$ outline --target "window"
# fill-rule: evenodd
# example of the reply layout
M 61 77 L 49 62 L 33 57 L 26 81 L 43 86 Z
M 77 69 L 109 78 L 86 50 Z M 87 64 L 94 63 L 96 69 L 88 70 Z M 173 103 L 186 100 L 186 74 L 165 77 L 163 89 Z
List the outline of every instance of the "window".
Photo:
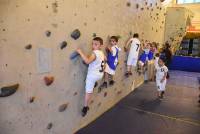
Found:
M 200 3 L 200 0 L 177 0 L 177 3 L 180 4 L 195 3 Z

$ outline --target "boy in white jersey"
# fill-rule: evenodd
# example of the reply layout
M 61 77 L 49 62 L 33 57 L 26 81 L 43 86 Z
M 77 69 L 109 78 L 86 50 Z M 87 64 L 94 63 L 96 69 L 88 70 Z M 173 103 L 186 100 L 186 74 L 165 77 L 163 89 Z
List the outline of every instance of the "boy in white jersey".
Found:
M 113 85 L 114 83 L 113 76 L 115 75 L 115 71 L 117 67 L 118 63 L 118 55 L 120 50 L 121 52 L 121 50 L 117 45 L 118 41 L 118 37 L 114 36 L 111 36 L 110 39 L 110 44 L 106 47 L 107 55 L 107 62 L 105 67 L 104 80 L 103 84 L 100 87 L 100 89 L 105 87 L 106 89 L 107 87 L 107 83 L 109 80 L 109 85 Z
M 158 95 L 159 98 L 163 98 L 164 93 L 166 85 L 167 80 L 166 76 L 167 78 L 168 68 L 165 66 L 164 62 L 164 58 L 162 57 L 160 57 L 158 61 L 158 66 L 156 66 L 156 83 L 157 87 Z
M 89 64 L 86 80 L 86 83 L 85 88 L 86 92 L 84 106 L 82 110 L 82 116 L 84 116 L 88 113 L 87 112 L 89 109 L 88 105 L 96 82 L 101 79 L 102 79 L 104 73 L 105 59 L 104 53 L 101 51 L 101 47 L 103 44 L 103 40 L 99 37 L 95 37 L 92 42 L 92 48 L 93 52 L 89 57 L 84 54 L 81 49 L 77 49 L 77 53 L 79 53 L 81 57 L 86 64 Z
M 132 66 L 136 67 L 138 59 L 138 57 L 140 49 L 140 44 L 141 44 L 138 38 L 139 38 L 139 36 L 136 32 L 133 36 L 133 38 L 131 38 L 126 44 L 124 48 L 126 52 L 127 50 L 129 45 L 131 45 L 130 48 L 128 56 L 127 65 L 127 71 L 125 75 L 128 77 L 130 75 L 132 75 L 131 68 Z

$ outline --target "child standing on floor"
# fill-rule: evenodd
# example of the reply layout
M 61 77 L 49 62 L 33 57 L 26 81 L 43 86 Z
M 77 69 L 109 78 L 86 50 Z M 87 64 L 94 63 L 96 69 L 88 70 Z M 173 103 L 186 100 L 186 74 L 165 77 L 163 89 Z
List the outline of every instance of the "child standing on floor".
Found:
M 82 116 L 84 116 L 86 115 L 88 110 L 89 110 L 89 106 L 88 106 L 91 96 L 92 95 L 95 84 L 97 81 L 102 79 L 103 77 L 105 61 L 105 57 L 103 51 L 101 51 L 101 46 L 103 45 L 103 41 L 102 38 L 98 37 L 95 37 L 92 42 L 92 48 L 93 52 L 92 53 L 89 57 L 84 54 L 81 49 L 77 49 L 77 53 L 79 53 L 81 57 L 86 64 L 89 64 L 86 80 L 86 83 L 85 88 L 86 92 L 84 106 L 82 110 Z
M 108 82 L 109 81 L 109 85 L 113 85 L 114 83 L 113 76 L 115 75 L 115 71 L 117 67 L 118 63 L 118 55 L 120 50 L 121 52 L 121 50 L 117 45 L 118 41 L 118 37 L 114 36 L 111 36 L 110 41 L 110 46 L 109 44 L 106 48 L 107 54 L 107 61 L 105 69 L 104 77 L 104 81 L 102 85 L 101 84 L 100 88 L 105 88 L 103 87 L 107 88 Z M 109 79 L 109 77 L 110 78 L 110 82 Z
M 167 80 L 166 76 L 167 78 L 168 68 L 165 66 L 164 59 L 163 57 L 160 57 L 158 61 L 158 66 L 156 66 L 156 83 L 157 87 L 158 95 L 159 98 L 163 98 L 163 96 L 165 92 L 166 84 Z
M 133 65 L 135 68 L 137 65 L 138 57 L 140 49 L 140 44 L 141 44 L 138 38 L 139 38 L 139 36 L 136 32 L 133 36 L 134 37 L 130 39 L 126 44 L 124 48 L 125 48 L 125 51 L 127 51 L 128 46 L 131 45 L 130 48 L 128 56 L 127 65 L 127 71 L 125 75 L 125 76 L 129 77 L 127 76 L 132 75 L 131 69 Z

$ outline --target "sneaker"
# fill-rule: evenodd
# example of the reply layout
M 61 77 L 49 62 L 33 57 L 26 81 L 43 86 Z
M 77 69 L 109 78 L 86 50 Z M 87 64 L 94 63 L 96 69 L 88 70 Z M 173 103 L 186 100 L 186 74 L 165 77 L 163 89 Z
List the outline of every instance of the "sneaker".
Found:
M 109 83 L 109 85 L 114 85 L 115 81 L 113 80 L 112 79 Z
M 102 82 L 104 83 L 100 86 L 103 88 L 107 88 L 107 82 Z
M 161 93 L 161 98 L 163 98 L 165 92 L 163 90 Z
M 129 77 L 129 73 L 127 71 L 125 74 L 126 77 Z
M 82 110 L 82 116 L 84 117 L 87 113 L 89 109 L 89 107 L 88 106 L 84 106 Z
M 132 76 L 132 72 L 128 72 L 130 76 L 131 74 Z

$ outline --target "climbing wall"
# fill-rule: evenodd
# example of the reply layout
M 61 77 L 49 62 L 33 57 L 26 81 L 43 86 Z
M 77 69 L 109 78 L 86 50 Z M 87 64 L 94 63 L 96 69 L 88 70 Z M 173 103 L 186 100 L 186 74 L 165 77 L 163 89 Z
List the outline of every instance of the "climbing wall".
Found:
M 64 0 L 28 0 L 0 0 L 0 86 L 1 90 L 0 94 L 3 94 L 4 89 L 12 88 L 10 93 L 5 93 L 0 99 L 0 134 L 63 134 L 61 133 L 71 134 L 95 119 L 115 104 L 143 82 L 143 76 L 135 75 L 129 78 L 124 78 L 126 53 L 122 51 L 119 58 L 119 65 L 114 78 L 116 84 L 98 93 L 98 85 L 95 89 L 90 104 L 90 111 L 86 117 L 81 117 L 81 109 L 83 105 L 84 93 L 84 82 L 87 71 L 87 66 L 81 61 L 80 57 L 70 60 L 71 55 L 79 46 L 85 52 L 89 54 L 91 51 L 91 41 L 93 37 L 98 36 L 102 37 L 106 45 L 109 36 L 113 35 L 120 36 L 119 45 L 122 49 L 124 45 L 133 33 L 138 32 L 142 42 L 146 40 L 163 44 L 164 34 L 165 13 L 166 9 L 159 0 Z M 12 94 L 6 98 L 6 94 Z
M 167 10 L 166 22 L 165 29 L 165 42 L 167 41 L 171 44 L 172 48 L 173 53 L 174 52 L 178 49 L 183 38 L 186 34 L 187 26 L 190 26 L 191 24 L 191 20 L 193 17 L 193 13 L 188 9 L 184 7 L 168 7 Z

